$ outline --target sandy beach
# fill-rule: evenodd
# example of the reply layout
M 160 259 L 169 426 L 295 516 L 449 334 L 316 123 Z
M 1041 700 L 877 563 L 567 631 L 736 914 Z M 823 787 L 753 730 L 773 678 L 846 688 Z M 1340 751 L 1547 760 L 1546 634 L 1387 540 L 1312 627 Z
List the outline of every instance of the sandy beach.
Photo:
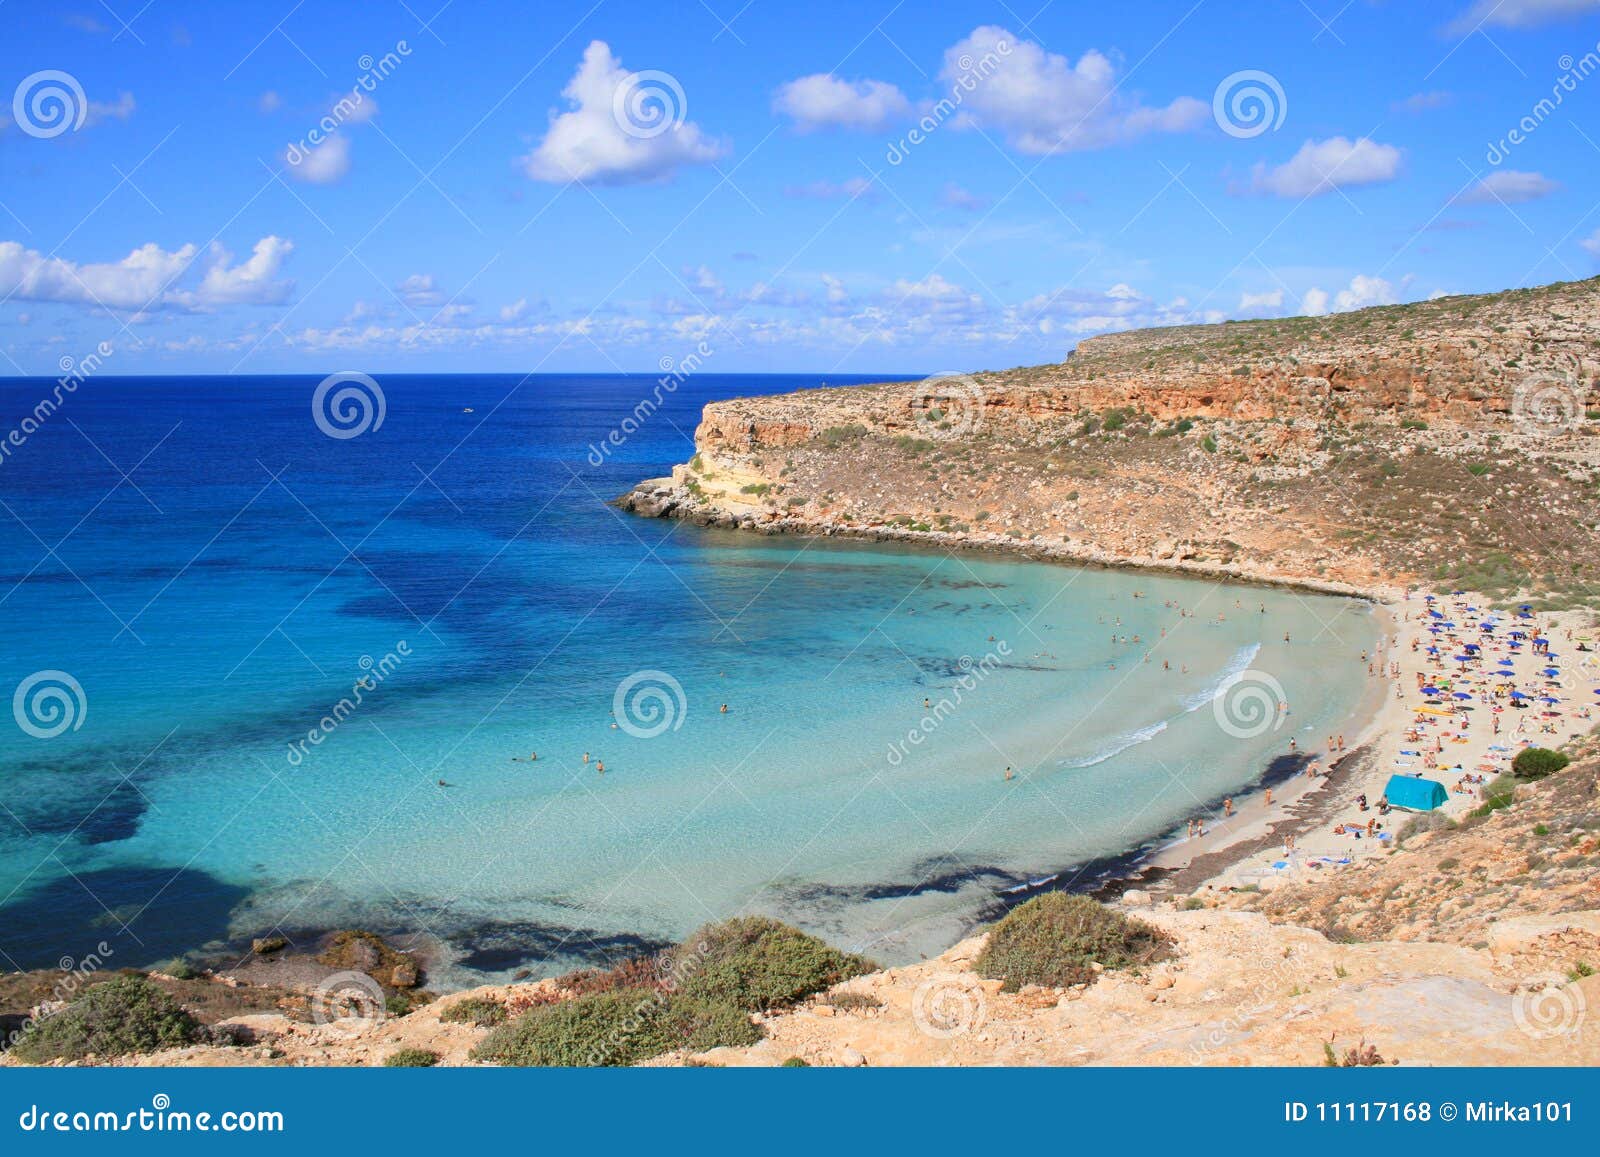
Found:
M 1392 851 L 1394 838 L 1417 812 L 1396 807 L 1380 812 L 1391 776 L 1420 776 L 1443 785 L 1448 799 L 1434 811 L 1456 821 L 1483 802 L 1484 787 L 1509 769 L 1517 752 L 1528 746 L 1557 748 L 1591 730 L 1600 684 L 1600 656 L 1587 615 L 1579 611 L 1534 615 L 1495 613 L 1482 595 L 1394 591 L 1373 609 L 1382 619 L 1380 650 L 1369 658 L 1370 689 L 1343 740 L 1302 750 L 1311 757 L 1310 774 L 1234 797 L 1234 814 L 1205 817 L 1205 834 L 1179 838 L 1148 856 L 1133 883 L 1163 893 L 1255 887 L 1267 891 L 1285 881 L 1332 880 L 1354 863 Z

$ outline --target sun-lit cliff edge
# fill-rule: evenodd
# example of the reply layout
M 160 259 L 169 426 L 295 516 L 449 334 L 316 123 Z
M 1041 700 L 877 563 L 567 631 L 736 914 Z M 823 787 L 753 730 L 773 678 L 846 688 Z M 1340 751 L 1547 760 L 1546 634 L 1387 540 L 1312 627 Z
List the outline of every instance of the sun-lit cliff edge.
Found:
M 1365 591 L 1421 579 L 1566 603 L 1595 576 L 1600 458 L 1600 278 L 1333 315 L 1144 330 L 1090 338 L 1060 364 L 719 402 L 706 406 L 693 459 L 619 499 L 626 510 L 770 532 L 845 534 L 1000 548 L 1096 562 L 1159 566 Z

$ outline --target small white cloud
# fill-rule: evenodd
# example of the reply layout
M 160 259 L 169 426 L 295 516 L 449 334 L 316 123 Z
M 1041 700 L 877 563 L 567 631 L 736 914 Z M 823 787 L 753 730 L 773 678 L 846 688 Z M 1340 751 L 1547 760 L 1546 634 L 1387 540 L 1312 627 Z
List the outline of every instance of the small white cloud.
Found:
M 895 85 L 875 80 L 846 81 L 831 74 L 819 73 L 787 82 L 778 89 L 773 102 L 774 111 L 791 119 L 800 131 L 805 132 L 828 128 L 875 130 L 906 117 L 910 111 L 910 102 Z
M 428 308 L 441 305 L 445 300 L 445 294 L 437 287 L 434 277 L 430 274 L 413 274 L 403 279 L 395 288 L 395 293 L 406 306 L 412 308 Z
M 1281 308 L 1284 300 L 1284 292 L 1280 289 L 1254 294 L 1246 292 L 1242 293 L 1238 309 L 1242 312 L 1246 311 Z
M 1348 286 L 1333 296 L 1318 288 L 1311 288 L 1302 299 L 1301 308 L 1303 313 L 1309 315 L 1320 315 L 1330 312 L 1344 312 L 1373 306 L 1395 304 L 1398 299 L 1393 285 L 1382 277 L 1354 276 Z
M 305 153 L 292 144 L 284 155 L 288 174 L 297 181 L 314 184 L 330 184 L 341 180 L 350 170 L 350 147 L 348 138 L 340 133 L 334 133 Z
M 526 174 L 534 180 L 562 184 L 577 181 L 604 184 L 623 184 L 667 180 L 682 165 L 711 163 L 727 153 L 725 146 L 706 137 L 698 126 L 687 119 L 686 99 L 676 81 L 659 73 L 628 74 L 604 41 L 595 40 L 586 48 L 579 68 L 562 93 L 573 107 L 569 111 L 552 115 L 546 135 L 532 152 L 521 159 Z
M 527 312 L 528 304 L 526 298 L 519 298 L 515 303 L 501 308 L 499 312 L 499 317 L 502 322 L 513 322 L 519 320 Z
M 993 204 L 992 199 L 974 193 L 953 182 L 947 182 L 940 196 L 940 203 L 949 207 L 973 211 L 985 210 Z
M 1454 99 L 1451 93 L 1440 91 L 1427 91 L 1414 94 L 1391 105 L 1392 111 L 1409 113 L 1414 115 L 1448 106 Z
M 1509 170 L 1497 170 L 1482 179 L 1457 198 L 1460 202 L 1469 204 L 1488 203 L 1516 204 L 1539 199 L 1559 189 L 1561 185 L 1537 172 Z
M 286 300 L 293 289 L 293 281 L 277 279 L 283 263 L 293 248 L 292 242 L 270 234 L 256 243 L 250 258 L 235 266 L 228 266 L 232 256 L 221 244 L 213 244 L 208 252 L 207 269 L 198 290 L 171 295 L 175 302 L 189 308 L 206 308 L 229 304 L 277 304 Z
M 1580 241 L 1581 247 L 1593 256 L 1600 259 L 1600 229 L 1598 229 L 1587 238 Z
M 1324 141 L 1308 140 L 1289 162 L 1269 169 L 1265 164 L 1258 164 L 1253 171 L 1253 188 L 1280 197 L 1307 197 L 1319 195 L 1341 188 L 1387 182 L 1397 176 L 1403 154 L 1398 148 L 1363 138 L 1334 137 Z
M 817 180 L 804 185 L 786 187 L 784 193 L 787 197 L 801 199 L 841 199 L 872 198 L 877 194 L 872 178 L 854 177 L 837 183 L 825 180 Z
M 945 52 L 941 78 L 960 93 L 962 110 L 953 123 L 959 126 L 975 123 L 999 129 L 1015 150 L 1032 155 L 1105 147 L 1155 132 L 1174 132 L 1194 128 L 1210 117 L 1210 105 L 1192 97 L 1180 97 L 1163 107 L 1148 107 L 1122 91 L 1112 59 L 1095 50 L 1086 51 L 1076 64 L 998 26 L 981 26 Z
M 1456 35 L 1465 35 L 1485 26 L 1496 26 L 1508 28 L 1529 28 L 1563 19 L 1574 18 L 1600 9 L 1600 0 L 1474 0 L 1473 4 L 1448 26 L 1448 31 Z
M 121 92 L 116 102 L 89 102 L 84 123 L 86 127 L 112 119 L 126 121 L 132 116 L 136 108 L 134 97 L 128 92 Z
M 281 108 L 283 103 L 281 96 L 276 91 L 268 90 L 259 97 L 257 103 L 258 111 L 264 114 L 271 114 Z

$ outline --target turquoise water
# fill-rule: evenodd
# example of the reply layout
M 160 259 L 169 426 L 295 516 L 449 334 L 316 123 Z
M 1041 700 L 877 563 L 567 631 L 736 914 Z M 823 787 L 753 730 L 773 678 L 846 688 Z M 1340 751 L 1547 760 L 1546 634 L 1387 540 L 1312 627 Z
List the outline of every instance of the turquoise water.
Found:
M 617 450 L 590 452 L 651 391 L 641 376 L 385 378 L 382 426 L 350 439 L 330 438 L 311 419 L 314 378 L 92 380 L 0 464 L 0 686 L 8 696 L 37 671 L 66 672 L 73 726 L 48 739 L 30 734 L 15 717 L 0 731 L 0 951 L 11 966 L 38 967 L 108 940 L 134 965 L 279 929 L 293 934 L 358 923 L 392 933 L 425 933 L 442 953 L 437 979 L 455 984 L 520 968 L 547 973 L 671 938 L 739 910 L 771 912 L 890 962 L 947 947 L 1002 890 L 1149 842 L 1224 794 L 1242 788 L 1289 748 L 1348 728 L 1376 631 L 1359 602 L 978 556 L 760 537 L 639 519 L 604 504 L 638 478 L 662 473 L 692 452 L 688 437 L 706 400 L 818 383 L 806 378 L 694 377 Z M 1286 720 L 1222 724 L 1212 692 L 1245 672 L 1222 702 L 1248 711 L 1254 686 L 1291 708 Z M 15 379 L 0 384 L 6 415 L 31 410 L 44 385 Z M 61 718 L 28 717 L 34 732 L 56 729 Z

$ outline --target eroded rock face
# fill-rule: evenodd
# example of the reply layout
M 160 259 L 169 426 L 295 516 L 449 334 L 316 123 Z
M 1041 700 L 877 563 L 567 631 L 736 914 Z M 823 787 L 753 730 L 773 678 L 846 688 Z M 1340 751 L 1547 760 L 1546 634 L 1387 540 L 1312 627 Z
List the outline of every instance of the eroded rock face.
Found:
M 1340 589 L 1373 587 L 1489 569 L 1507 589 L 1550 590 L 1594 581 L 1600 519 L 1594 482 L 1600 475 L 1600 425 L 1584 416 L 1600 407 L 1600 279 L 1530 290 L 1309 318 L 1150 330 L 1091 338 L 1060 365 L 712 403 L 696 431 L 696 459 L 626 495 L 621 504 L 639 513 L 763 531 L 861 535 L 1024 550 L 1043 556 L 1231 574 Z

